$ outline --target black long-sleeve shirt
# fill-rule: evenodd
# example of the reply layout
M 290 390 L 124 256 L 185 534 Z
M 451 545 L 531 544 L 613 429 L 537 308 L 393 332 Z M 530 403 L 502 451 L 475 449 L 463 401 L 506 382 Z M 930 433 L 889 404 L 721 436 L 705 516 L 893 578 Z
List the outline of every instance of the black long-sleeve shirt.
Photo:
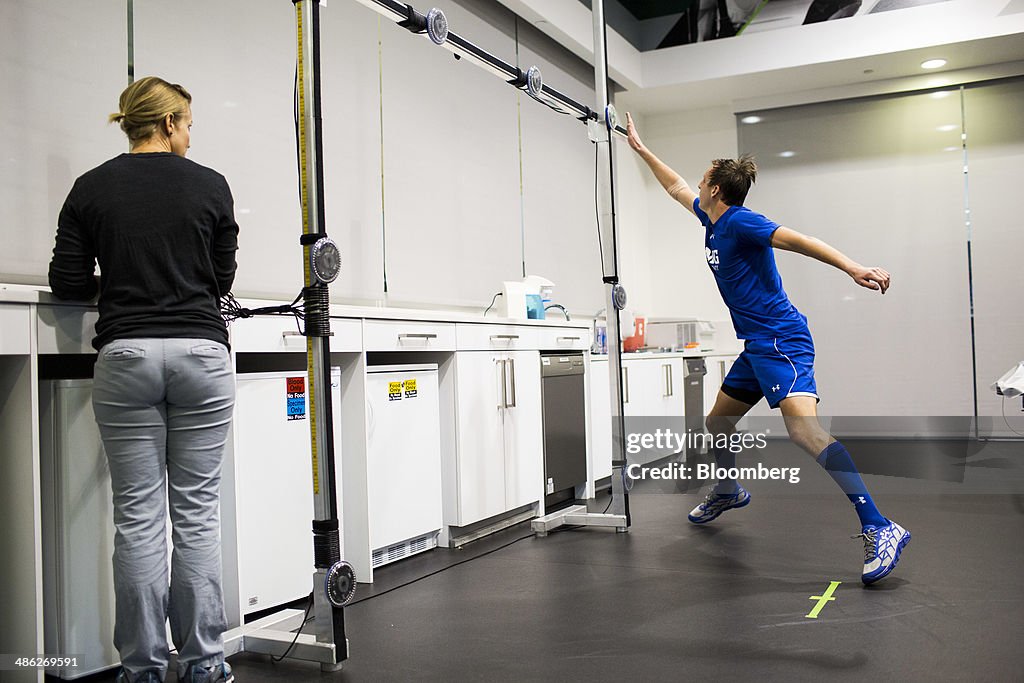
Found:
M 55 246 L 49 270 L 49 282 L 54 295 L 61 299 L 91 300 L 99 290 L 97 334 L 92 343 L 97 350 L 110 341 L 128 338 L 201 338 L 228 344 L 227 330 L 219 309 L 219 298 L 230 291 L 235 274 L 238 227 L 233 216 L 233 201 L 226 179 L 216 172 L 172 153 L 121 154 L 77 179 L 60 212 Z M 97 261 L 101 270 L 98 285 L 94 270 Z

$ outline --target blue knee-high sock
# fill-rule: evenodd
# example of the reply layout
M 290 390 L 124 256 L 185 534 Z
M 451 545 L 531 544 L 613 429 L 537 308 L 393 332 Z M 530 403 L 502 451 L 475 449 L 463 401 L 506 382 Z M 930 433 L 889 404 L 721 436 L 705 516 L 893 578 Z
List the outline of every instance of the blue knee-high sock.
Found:
M 884 526 L 888 524 L 888 520 L 881 515 L 868 492 L 862 479 L 847 451 L 841 443 L 837 441 L 825 448 L 816 460 L 828 473 L 847 496 L 853 504 L 863 526 Z
M 736 467 L 736 461 L 735 454 L 727 448 L 714 448 L 713 451 L 717 467 L 722 468 L 729 469 Z M 713 491 L 718 494 L 735 494 L 738 490 L 738 483 L 735 479 L 727 478 L 720 478 Z

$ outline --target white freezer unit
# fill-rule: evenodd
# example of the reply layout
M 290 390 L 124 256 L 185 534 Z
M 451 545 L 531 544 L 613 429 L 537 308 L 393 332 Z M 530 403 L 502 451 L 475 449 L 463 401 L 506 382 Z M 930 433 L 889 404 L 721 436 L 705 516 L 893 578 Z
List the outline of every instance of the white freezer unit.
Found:
M 368 366 L 366 375 L 367 435 L 365 463 L 352 462 L 359 454 L 346 453 L 345 476 L 345 500 L 346 558 L 353 566 L 359 581 L 371 582 L 374 568 L 435 547 L 442 522 L 439 398 L 437 365 L 433 364 L 390 366 Z
M 41 502 L 42 506 L 44 640 L 46 653 L 65 653 L 77 655 L 77 667 L 47 669 L 47 673 L 66 679 L 73 679 L 120 665 L 119 656 L 113 645 L 114 611 L 112 564 L 114 529 L 109 470 L 92 409 L 92 380 L 61 380 L 42 382 L 40 389 Z
M 312 589 L 313 567 L 314 562 L 311 525 L 314 516 L 308 400 L 307 372 L 238 373 L 234 428 L 236 433 L 234 458 L 239 597 L 242 614 L 246 615 L 306 597 Z M 331 374 L 334 439 L 340 445 L 340 369 L 334 367 Z M 339 513 L 342 508 L 340 488 L 335 486 Z M 341 463 L 340 449 L 336 447 L 336 475 Z

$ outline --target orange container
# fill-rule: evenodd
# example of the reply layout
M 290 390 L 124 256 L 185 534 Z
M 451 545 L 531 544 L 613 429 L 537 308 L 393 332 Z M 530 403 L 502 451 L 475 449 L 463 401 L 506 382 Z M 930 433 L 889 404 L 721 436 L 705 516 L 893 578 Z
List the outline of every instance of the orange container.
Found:
M 640 351 L 645 345 L 645 330 L 646 332 L 645 318 L 637 316 L 634 320 L 634 332 L 632 336 L 628 337 L 623 340 L 623 350 L 626 352 L 633 352 Z

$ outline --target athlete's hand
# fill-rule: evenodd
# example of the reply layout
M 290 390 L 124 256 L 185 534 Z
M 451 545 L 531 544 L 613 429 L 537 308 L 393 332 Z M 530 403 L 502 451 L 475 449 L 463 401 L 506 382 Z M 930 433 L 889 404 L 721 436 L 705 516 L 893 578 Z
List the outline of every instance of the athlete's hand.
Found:
M 850 273 L 855 282 L 859 285 L 866 288 L 874 290 L 878 290 L 884 295 L 890 285 L 891 277 L 887 271 L 878 267 L 867 268 L 858 266 Z
M 638 152 L 642 151 L 644 147 L 635 127 L 631 114 L 627 111 L 627 138 L 630 146 Z

